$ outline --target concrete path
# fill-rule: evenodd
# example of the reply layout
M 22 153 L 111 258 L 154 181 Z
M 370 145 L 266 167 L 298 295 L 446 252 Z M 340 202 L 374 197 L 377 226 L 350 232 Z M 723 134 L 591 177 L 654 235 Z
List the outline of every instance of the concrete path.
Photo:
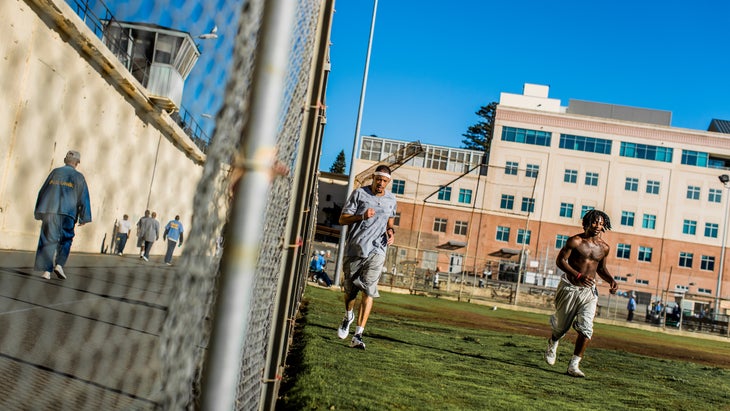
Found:
M 33 270 L 34 252 L 0 251 L 0 410 L 116 410 L 121 409 L 140 410 L 154 409 L 159 399 L 154 396 L 159 390 L 158 381 L 160 374 L 159 336 L 166 313 L 170 290 L 175 278 L 175 267 L 162 264 L 162 256 L 153 256 L 150 262 L 145 262 L 135 255 L 75 254 L 73 250 L 64 271 L 68 278 L 46 280 Z

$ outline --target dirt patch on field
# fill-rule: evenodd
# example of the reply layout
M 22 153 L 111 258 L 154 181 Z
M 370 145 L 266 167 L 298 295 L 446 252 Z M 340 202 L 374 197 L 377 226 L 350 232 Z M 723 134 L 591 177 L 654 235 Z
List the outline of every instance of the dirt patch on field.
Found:
M 627 352 L 657 358 L 673 360 L 687 361 L 715 367 L 730 368 L 730 356 L 727 351 L 720 353 L 689 349 L 682 346 L 670 344 L 657 333 L 657 338 L 648 337 L 639 342 L 634 339 L 597 332 L 590 343 L 589 348 L 600 348 Z M 388 313 L 391 315 L 406 316 L 418 321 L 433 321 L 434 317 L 438 317 L 438 322 L 447 325 L 535 336 L 548 338 L 550 330 L 548 322 L 540 323 L 523 320 L 513 320 L 506 318 L 488 318 L 480 314 L 461 311 L 428 310 L 424 312 L 420 306 L 418 312 L 413 310 L 410 314 L 396 313 Z M 576 332 L 572 329 L 563 340 L 571 344 L 575 342 Z M 387 311 L 381 305 L 378 311 Z

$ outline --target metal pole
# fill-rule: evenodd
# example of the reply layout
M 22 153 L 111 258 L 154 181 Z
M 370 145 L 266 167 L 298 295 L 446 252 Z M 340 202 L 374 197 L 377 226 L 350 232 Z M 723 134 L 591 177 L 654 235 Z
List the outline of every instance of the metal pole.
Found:
M 528 237 L 529 230 L 529 226 L 530 218 L 532 213 L 532 209 L 535 205 L 535 192 L 538 176 L 537 174 L 534 178 L 534 181 L 531 195 L 532 205 L 528 204 L 527 216 L 525 224 L 525 229 L 522 246 L 522 249 L 520 257 L 520 266 L 518 272 L 518 276 L 516 285 L 515 290 L 515 297 L 512 305 L 517 305 L 520 286 L 520 280 L 525 274 L 526 265 L 527 261 L 526 256 L 527 251 L 526 248 L 526 241 Z
M 366 90 L 369 67 L 372 45 L 377 10 L 378 0 L 374 1 L 369 38 L 364 69 L 363 78 L 355 131 L 348 183 L 346 195 L 349 196 L 353 190 L 355 173 L 354 166 L 354 162 L 358 152 L 358 146 L 362 115 Z M 338 245 L 338 250 L 335 268 L 335 273 L 334 284 L 340 284 L 340 274 L 342 270 L 345 243 L 345 239 L 347 235 L 348 227 L 345 225 L 341 226 L 340 239 Z
M 282 0 L 272 0 L 265 3 L 251 94 L 250 114 L 248 123 L 241 138 L 241 157 L 235 164 L 244 170 L 234 197 L 221 274 L 220 285 L 202 388 L 201 410 L 231 410 L 235 408 L 236 396 L 240 370 L 240 360 L 247 334 L 256 273 L 256 265 L 260 249 L 267 194 L 270 189 L 270 174 L 275 159 L 277 129 L 288 66 L 288 58 L 296 6 L 293 2 Z
M 719 314 L 722 282 L 724 267 L 726 243 L 728 227 L 728 209 L 730 205 L 730 188 L 727 183 L 724 183 L 725 188 L 728 188 L 725 198 L 725 207 L 723 221 L 723 230 L 721 250 L 720 260 L 718 274 L 716 290 L 716 295 L 713 319 L 717 319 Z

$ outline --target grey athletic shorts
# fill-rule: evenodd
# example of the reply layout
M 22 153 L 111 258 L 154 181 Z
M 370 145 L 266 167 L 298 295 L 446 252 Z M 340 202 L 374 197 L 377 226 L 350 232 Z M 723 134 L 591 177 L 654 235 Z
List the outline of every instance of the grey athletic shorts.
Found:
M 385 261 L 385 255 L 377 254 L 372 254 L 366 258 L 360 257 L 346 257 L 344 261 L 343 272 L 344 270 L 344 291 L 351 299 L 355 298 L 361 289 L 368 296 L 375 298 L 379 297 L 377 286 L 382 273 L 383 265 Z
M 593 329 L 593 320 L 595 316 L 598 298 L 595 288 L 572 285 L 564 276 L 558 286 L 555 298 L 556 311 L 550 318 L 553 336 L 555 338 L 562 338 L 569 330 L 571 326 L 578 332 L 591 340 Z

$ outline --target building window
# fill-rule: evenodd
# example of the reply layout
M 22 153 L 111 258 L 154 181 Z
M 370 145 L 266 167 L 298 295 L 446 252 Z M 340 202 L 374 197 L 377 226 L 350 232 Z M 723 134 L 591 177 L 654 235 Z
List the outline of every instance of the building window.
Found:
M 503 127 L 502 132 L 502 140 L 507 141 L 549 147 L 551 142 L 551 133 L 549 132 L 525 129 L 509 127 Z
M 518 173 L 518 164 L 517 162 L 507 161 L 505 167 L 505 174 L 508 175 L 517 175 Z
M 514 206 L 514 196 L 512 195 L 508 195 L 504 194 L 501 196 L 500 207 L 502 209 L 507 209 L 512 210 Z
M 556 236 L 555 247 L 555 248 L 560 249 L 562 249 L 565 245 L 569 237 L 570 236 L 559 234 Z
M 378 161 L 380 160 L 381 153 L 382 147 L 382 141 L 367 138 L 363 138 L 360 158 L 365 160 Z
M 691 268 L 692 267 L 693 259 L 693 255 L 692 253 L 684 252 L 680 252 L 679 255 L 679 261 L 678 265 L 681 267 L 687 268 Z
M 637 192 L 638 190 L 638 184 L 639 180 L 636 178 L 627 177 L 625 181 L 625 191 L 630 191 Z
M 686 150 L 682 150 L 681 164 L 691 165 L 696 166 L 703 167 L 707 167 L 708 165 L 709 154 L 705 152 L 701 152 Z
M 531 230 L 518 229 L 517 242 L 519 244 L 525 244 L 530 245 Z
M 405 184 L 405 180 L 394 179 L 392 180 L 391 189 L 392 193 L 401 195 L 404 194 Z
M 578 172 L 577 170 L 566 169 L 564 175 L 564 182 L 569 183 L 575 183 L 577 182 L 577 178 Z
M 561 201 L 560 208 L 560 217 L 564 217 L 571 218 L 573 217 L 573 204 L 567 203 L 562 203 Z
M 522 197 L 521 211 L 530 213 L 534 212 L 534 208 L 535 202 L 534 198 L 532 198 Z
M 470 189 L 460 189 L 459 194 L 458 202 L 461 203 L 470 204 L 472 199 L 472 190 Z
M 708 200 L 709 202 L 720 203 L 721 203 L 722 199 L 722 190 L 720 189 L 709 189 Z
M 673 150 L 672 148 L 624 142 L 621 142 L 620 152 L 620 156 L 634 158 L 671 163 L 672 162 Z
M 509 227 L 498 226 L 497 228 L 496 239 L 498 241 L 508 242 L 509 241 L 510 229 Z
M 717 223 L 706 223 L 704 233 L 705 237 L 716 238 L 718 237 L 718 228 L 719 228 Z
M 688 186 L 686 196 L 687 199 L 695 200 L 699 200 L 700 196 L 700 187 L 694 186 Z
M 528 178 L 537 178 L 539 171 L 539 165 L 531 164 L 527 164 L 525 175 Z
M 649 229 L 655 229 L 656 221 L 656 215 L 644 214 L 643 217 L 642 224 L 642 228 Z
M 660 185 L 659 181 L 652 180 L 648 180 L 646 186 L 646 193 L 649 194 L 659 194 Z
M 588 206 L 584 205 L 582 206 L 581 207 L 581 218 L 583 218 L 587 212 L 595 209 L 595 207 L 593 206 Z
M 648 280 L 640 279 L 636 279 L 635 282 L 635 284 L 645 285 L 649 285 L 649 281 Z
M 446 201 L 450 201 L 451 199 L 451 187 L 441 187 L 438 192 L 438 200 Z
M 396 153 L 399 150 L 405 147 L 405 143 L 399 142 L 393 142 L 385 141 L 383 144 L 383 153 L 389 155 Z
M 652 251 L 653 251 L 651 247 L 645 247 L 641 246 L 639 247 L 638 256 L 638 260 L 640 261 L 647 262 L 651 262 L 652 256 Z
M 685 219 L 683 223 L 683 234 L 695 235 L 696 234 L 697 222 L 693 220 L 689 220 Z
M 585 179 L 585 185 L 590 186 L 598 186 L 598 173 L 592 172 L 586 172 Z
M 708 294 L 708 295 L 712 294 L 712 290 L 710 289 L 702 288 L 698 288 L 698 293 L 704 294 Z
M 468 222 L 462 221 L 456 221 L 455 224 L 454 230 L 454 234 L 459 235 L 466 235 L 467 233 L 468 226 Z
M 701 258 L 701 263 L 700 268 L 701 270 L 714 271 L 715 258 L 714 256 L 710 256 L 702 255 Z
M 400 226 L 401 213 L 400 212 L 396 212 L 394 219 L 394 226 Z
M 441 170 L 446 170 L 448 161 L 448 149 L 431 148 L 427 154 L 427 167 L 432 169 Z
M 622 211 L 621 216 L 621 223 L 619 224 L 626 226 L 634 226 L 634 221 L 635 213 L 633 212 L 626 211 Z
M 561 134 L 560 137 L 559 148 L 603 154 L 611 154 L 611 147 L 612 141 L 610 140 L 588 137 L 578 136 L 565 134 Z
M 439 232 L 446 233 L 447 219 L 439 218 L 435 218 L 433 227 L 433 231 L 435 232 Z
M 631 247 L 631 246 L 632 245 L 619 243 L 617 246 L 617 252 L 616 257 L 622 259 L 630 259 Z

